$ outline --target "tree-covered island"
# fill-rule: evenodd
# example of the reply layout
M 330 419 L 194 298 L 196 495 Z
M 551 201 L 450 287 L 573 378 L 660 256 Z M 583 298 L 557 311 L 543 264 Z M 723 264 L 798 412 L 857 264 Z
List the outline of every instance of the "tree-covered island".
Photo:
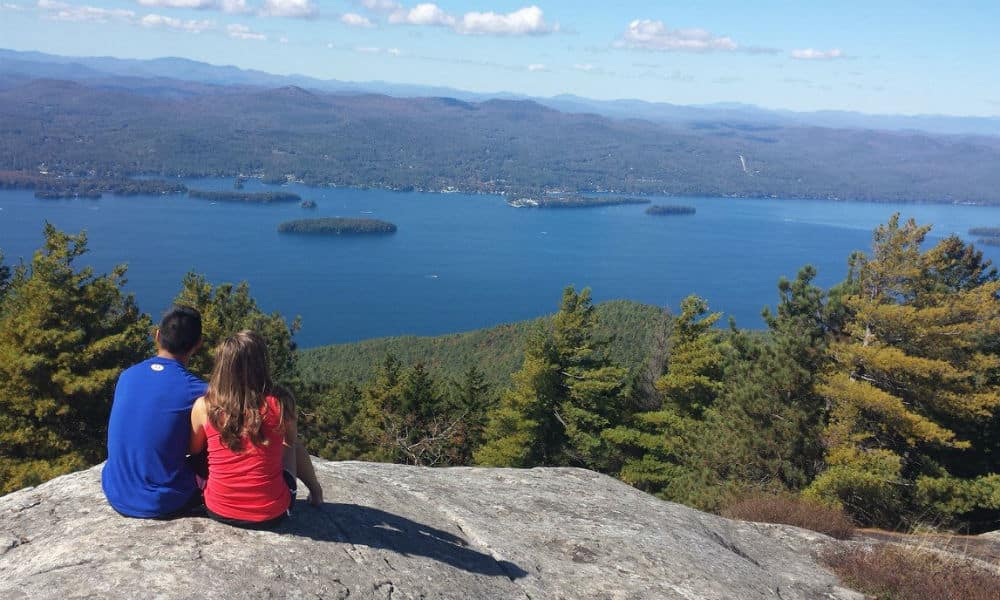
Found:
M 43 173 L 34 173 L 14 171 L 0 171 L 0 189 L 35 189 L 35 197 L 43 199 L 82 198 L 99 198 L 105 193 L 124 196 L 141 195 L 158 195 L 182 193 L 187 190 L 186 186 L 179 182 L 154 179 L 134 179 L 122 177 L 64 177 Z
M 278 227 L 278 232 L 287 233 L 336 235 L 369 234 L 386 234 L 395 233 L 398 228 L 395 224 L 381 220 L 365 218 L 350 218 L 335 217 L 331 218 L 322 218 L 294 220 L 281 223 Z
M 669 215 L 692 215 L 696 213 L 695 207 L 684 205 L 652 205 L 645 210 L 646 214 L 662 216 Z
M 574 194 L 566 195 L 546 195 L 539 197 L 518 197 L 507 200 L 508 205 L 517 208 L 578 208 L 636 204 L 648 204 L 652 201 L 647 199 L 628 197 L 593 197 Z
M 251 192 L 207 191 L 190 189 L 188 192 L 189 197 L 198 198 L 221 202 L 236 202 L 262 204 L 267 204 L 285 202 L 302 202 L 301 197 L 297 194 L 289 192 Z
M 978 236 L 977 243 L 981 245 L 992 246 L 1000 246 L 1000 227 L 975 227 L 968 230 L 969 235 L 974 236 Z
M 1000 237 L 1000 227 L 975 227 L 968 230 L 969 235 L 975 236 L 986 237 Z

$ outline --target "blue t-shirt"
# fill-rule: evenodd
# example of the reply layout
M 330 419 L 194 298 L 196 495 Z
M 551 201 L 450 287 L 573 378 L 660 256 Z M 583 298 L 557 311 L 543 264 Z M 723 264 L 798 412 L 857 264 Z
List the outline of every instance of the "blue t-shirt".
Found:
M 198 489 L 194 475 L 186 461 L 191 429 L 190 413 L 194 401 L 206 392 L 206 383 L 189 372 L 176 360 L 154 357 L 124 370 L 117 382 L 108 430 L 108 458 L 102 472 L 102 485 L 105 495 L 112 507 L 122 514 L 135 517 L 158 517 L 177 511 L 187 503 Z

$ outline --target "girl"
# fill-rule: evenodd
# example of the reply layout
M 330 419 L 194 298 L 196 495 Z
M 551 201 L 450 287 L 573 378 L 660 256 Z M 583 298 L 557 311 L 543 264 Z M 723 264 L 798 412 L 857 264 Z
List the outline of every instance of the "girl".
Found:
M 277 389 L 270 378 L 265 341 L 252 331 L 242 331 L 223 341 L 216 350 L 214 366 L 205 396 L 197 399 L 191 413 L 192 433 L 190 451 L 194 455 L 207 447 L 209 476 L 204 491 L 205 504 L 210 517 L 238 526 L 260 528 L 273 527 L 289 515 L 295 498 L 297 476 L 309 488 L 309 502 L 315 506 L 322 505 L 323 493 L 304 447 L 298 443 L 294 400 L 290 393 Z

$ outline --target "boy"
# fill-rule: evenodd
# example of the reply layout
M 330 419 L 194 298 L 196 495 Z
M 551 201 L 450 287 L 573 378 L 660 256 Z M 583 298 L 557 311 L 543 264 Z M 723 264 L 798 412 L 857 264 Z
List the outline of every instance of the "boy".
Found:
M 125 516 L 141 518 L 163 518 L 182 513 L 201 503 L 201 494 L 193 471 L 186 458 L 191 430 L 191 409 L 194 401 L 205 393 L 206 383 L 185 369 L 190 359 L 202 344 L 201 314 L 196 310 L 185 306 L 173 306 L 164 316 L 155 335 L 157 355 L 125 370 L 117 381 L 108 429 L 108 459 L 102 471 L 102 486 L 107 500 L 116 511 Z

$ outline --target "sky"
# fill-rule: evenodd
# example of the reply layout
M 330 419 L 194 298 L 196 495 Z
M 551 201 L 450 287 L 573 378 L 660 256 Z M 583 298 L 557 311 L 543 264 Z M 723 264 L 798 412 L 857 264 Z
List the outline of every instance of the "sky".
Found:
M 999 1 L 853 0 L 682 0 L 595 2 L 564 0 L 429 2 L 383 0 L 0 0 L 0 47 L 64 55 L 133 58 L 182 57 L 214 64 L 347 81 L 373 81 L 442 86 L 483 93 L 507 92 L 538 96 L 569 94 L 598 99 L 630 98 L 678 104 L 742 103 L 796 111 L 845 110 L 884 114 L 932 114 L 1000 116 L 1000 5 Z

